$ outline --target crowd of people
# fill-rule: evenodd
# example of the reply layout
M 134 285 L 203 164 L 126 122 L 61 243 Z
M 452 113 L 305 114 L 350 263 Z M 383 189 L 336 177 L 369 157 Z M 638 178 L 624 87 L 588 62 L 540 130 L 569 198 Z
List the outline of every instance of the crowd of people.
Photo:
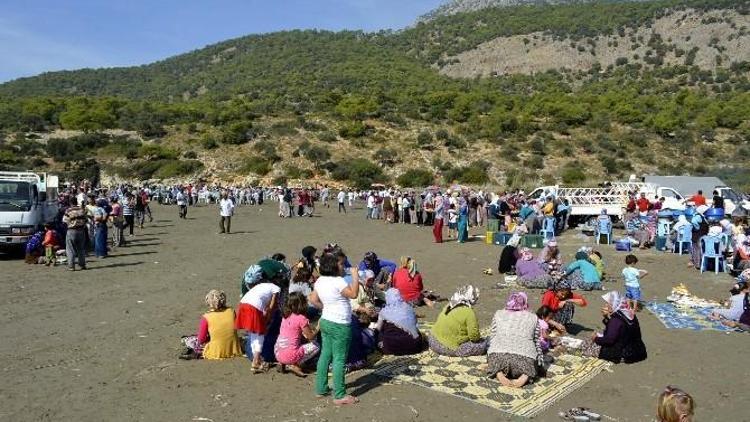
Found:
M 368 220 L 432 227 L 434 242 L 469 240 L 469 228 L 494 224 L 499 230 L 513 233 L 499 256 L 498 272 L 515 277 L 519 287 L 542 290 L 536 309 L 525 291 L 510 291 L 503 309 L 495 311 L 488 335 L 483 337 L 475 310 L 481 293 L 475 285 L 463 285 L 445 299 L 426 289 L 415 258 L 406 256 L 390 261 L 368 251 L 357 265 L 352 265 L 340 245 L 326 244 L 321 253 L 312 245 L 302 249 L 300 259 L 291 265 L 279 252 L 252 264 L 242 277 L 239 302 L 231 308 L 225 291 L 210 290 L 205 297 L 207 312 L 201 316 L 196 335 L 184 337 L 182 358 L 223 359 L 246 355 L 253 373 L 266 373 L 274 364 L 280 372 L 303 377 L 316 372 L 315 393 L 320 397 L 331 395 L 339 406 L 359 401 L 345 391 L 345 372 L 363 368 L 372 354 L 411 355 L 428 350 L 444 356 L 486 356 L 485 372 L 503 386 L 519 388 L 544 375 L 551 361 L 566 347 L 558 340 L 570 330 L 577 308 L 589 305 L 580 291 L 601 290 L 608 273 L 600 250 L 582 246 L 567 263 L 560 250 L 557 236 L 568 227 L 569 205 L 564 198 L 527 199 L 522 191 L 499 194 L 460 188 L 414 190 L 374 189 L 368 191 L 319 189 L 209 187 L 189 185 L 147 187 L 121 186 L 98 190 L 84 183 L 61 191 L 59 216 L 28 242 L 27 262 L 55 265 L 63 256 L 69 270 L 86 269 L 89 251 L 98 259 L 106 258 L 111 250 L 126 246 L 135 229 L 152 220 L 150 201 L 176 205 L 179 218 L 186 219 L 189 207 L 214 203 L 219 209 L 219 233 L 231 233 L 231 219 L 237 206 L 278 203 L 279 218 L 312 217 L 317 202 L 328 209 L 334 200 L 340 213 L 351 212 L 359 200 Z M 708 238 L 716 238 L 731 270 L 739 275 L 726 308 L 716 309 L 711 316 L 732 326 L 750 331 L 750 241 L 743 218 L 728 219 L 691 199 L 685 212 L 662 212 L 659 202 L 634 195 L 626 210 L 625 233 L 634 245 L 679 251 L 681 241 L 691 256 L 690 266 L 704 268 L 703 256 Z M 641 281 L 649 273 L 639 268 L 635 253 L 624 256 L 623 292 L 609 291 L 601 296 L 603 329 L 586 339 L 580 349 L 584 355 L 619 363 L 636 363 L 648 358 L 637 315 L 641 299 Z M 694 409 L 690 395 L 670 386 L 659 397 L 658 414 L 661 421 L 689 420 Z M 538 233 L 553 219 L 554 234 L 537 255 L 520 243 L 524 235 Z M 428 333 L 416 312 L 419 306 L 434 307 L 445 301 Z M 612 221 L 604 209 L 596 224 L 611 227 Z M 329 368 L 333 373 L 331 389 L 328 376 Z

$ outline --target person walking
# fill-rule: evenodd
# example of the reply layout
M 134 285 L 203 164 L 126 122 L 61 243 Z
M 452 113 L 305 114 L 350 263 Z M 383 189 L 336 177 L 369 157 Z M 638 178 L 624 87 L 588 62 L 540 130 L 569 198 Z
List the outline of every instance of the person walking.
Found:
M 340 190 L 337 196 L 338 206 L 338 212 L 341 213 L 343 209 L 344 214 L 345 212 L 346 214 L 346 205 L 345 207 L 346 193 L 342 190 Z
M 178 190 L 176 197 L 176 202 L 179 208 L 179 212 L 178 216 L 182 219 L 186 219 L 188 208 L 188 197 L 184 194 L 182 190 Z
M 86 256 L 85 243 L 86 235 L 85 231 L 88 218 L 85 210 L 78 205 L 77 198 L 71 196 L 70 201 L 71 205 L 65 212 L 63 218 L 63 223 L 67 225 L 66 242 L 66 252 L 69 271 L 75 271 L 76 257 L 79 268 L 85 271 L 86 267 L 85 254 Z
M 233 201 L 229 199 L 227 193 L 223 192 L 221 196 L 221 200 L 219 201 L 220 211 L 220 234 L 231 233 L 231 219 L 233 215 L 235 206 Z

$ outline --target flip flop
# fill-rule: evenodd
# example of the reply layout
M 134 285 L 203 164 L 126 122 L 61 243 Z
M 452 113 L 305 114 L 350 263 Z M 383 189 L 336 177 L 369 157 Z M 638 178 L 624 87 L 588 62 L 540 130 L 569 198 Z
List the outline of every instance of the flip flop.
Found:
M 355 404 L 359 402 L 359 399 L 353 396 L 349 395 L 346 396 L 340 399 L 336 399 L 333 401 L 334 405 L 340 406 L 345 405 Z

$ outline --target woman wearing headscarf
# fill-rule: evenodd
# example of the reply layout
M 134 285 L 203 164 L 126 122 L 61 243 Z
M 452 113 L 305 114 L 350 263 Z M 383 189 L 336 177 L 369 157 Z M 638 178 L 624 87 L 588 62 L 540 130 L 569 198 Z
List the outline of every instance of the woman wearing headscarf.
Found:
M 563 262 L 559 248 L 556 240 L 552 239 L 545 246 L 541 251 L 538 258 L 538 262 L 540 263 L 547 273 L 551 274 L 554 272 L 559 270 L 563 266 Z
M 445 213 L 446 205 L 445 207 L 446 201 L 439 192 L 436 196 L 434 201 L 433 218 L 433 236 L 436 243 L 442 243 L 444 217 Z
M 701 268 L 702 252 L 700 242 L 701 238 L 709 234 L 709 225 L 703 214 L 709 207 L 702 205 L 697 207 L 695 213 L 690 220 L 693 227 L 692 236 L 691 259 L 691 266 L 697 269 Z
M 465 243 L 468 239 L 468 216 L 469 210 L 467 202 L 465 198 L 462 195 L 459 199 L 459 203 L 458 212 L 459 210 L 458 226 L 457 243 Z
M 533 254 L 529 248 L 523 247 L 519 253 L 520 257 L 516 262 L 516 274 L 518 277 L 518 284 L 523 287 L 535 289 L 546 289 L 552 286 L 553 279 L 534 258 Z
M 603 333 L 595 333 L 592 338 L 584 342 L 582 351 L 584 355 L 610 361 L 614 363 L 634 363 L 642 361 L 648 357 L 645 345 L 642 340 L 640 326 L 634 310 L 629 305 L 627 300 L 616 291 L 611 291 L 601 297 L 606 303 L 602 310 L 605 329 Z
M 418 269 L 416 261 L 412 257 L 402 256 L 400 259 L 400 263 L 399 267 L 393 275 L 392 280 L 392 287 L 399 291 L 404 301 L 409 304 L 415 306 L 427 305 L 431 308 L 434 304 L 432 299 L 425 296 L 422 276 Z
M 601 289 L 601 281 L 599 273 L 593 263 L 590 262 L 588 254 L 584 251 L 580 251 L 575 254 L 575 261 L 569 264 L 565 269 L 565 276 L 570 283 L 572 289 L 593 290 L 597 290 Z
M 522 237 L 526 232 L 527 230 L 525 225 L 520 225 L 514 229 L 514 234 L 508 241 L 501 252 L 498 265 L 498 272 L 501 274 L 510 274 L 515 271 L 515 267 L 518 257 L 517 249 Z
M 380 311 L 377 325 L 377 329 L 380 334 L 380 347 L 384 354 L 389 354 L 398 356 L 416 354 L 424 350 L 425 343 L 418 329 L 416 316 L 413 307 L 404 301 L 399 290 L 392 288 L 386 291 L 386 304 Z
M 450 299 L 448 304 L 441 311 L 428 338 L 429 346 L 431 350 L 438 354 L 448 356 L 474 356 L 483 355 L 487 348 L 487 341 L 481 338 L 477 316 L 473 308 L 479 297 L 479 290 L 472 285 L 466 285 L 459 288 Z
M 497 311 L 493 318 L 487 358 L 488 374 L 499 381 L 503 386 L 519 388 L 538 376 L 543 363 L 543 353 L 541 349 L 539 324 L 537 316 L 528 311 L 528 302 L 526 292 L 515 292 L 510 295 L 506 303 L 505 309 Z
M 554 287 L 546 291 L 542 296 L 541 305 L 549 307 L 554 314 L 553 320 L 549 321 L 550 325 L 559 332 L 566 332 L 565 326 L 571 323 L 574 315 L 575 306 L 587 307 L 587 301 L 583 296 L 572 293 L 570 283 L 564 279 L 555 283 Z

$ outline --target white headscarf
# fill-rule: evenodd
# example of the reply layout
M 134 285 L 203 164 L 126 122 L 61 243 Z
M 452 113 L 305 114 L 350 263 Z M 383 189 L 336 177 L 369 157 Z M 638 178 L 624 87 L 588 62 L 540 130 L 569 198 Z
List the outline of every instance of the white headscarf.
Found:
M 621 297 L 619 291 L 611 291 L 601 296 L 604 301 L 609 304 L 613 312 L 618 312 L 631 322 L 634 319 L 635 315 L 633 310 L 630 307 L 627 300 L 625 298 Z
M 457 290 L 451 297 L 448 304 L 448 309 L 449 311 L 460 305 L 465 305 L 471 307 L 475 304 L 479 297 L 479 289 L 471 285 L 466 285 L 458 288 Z

